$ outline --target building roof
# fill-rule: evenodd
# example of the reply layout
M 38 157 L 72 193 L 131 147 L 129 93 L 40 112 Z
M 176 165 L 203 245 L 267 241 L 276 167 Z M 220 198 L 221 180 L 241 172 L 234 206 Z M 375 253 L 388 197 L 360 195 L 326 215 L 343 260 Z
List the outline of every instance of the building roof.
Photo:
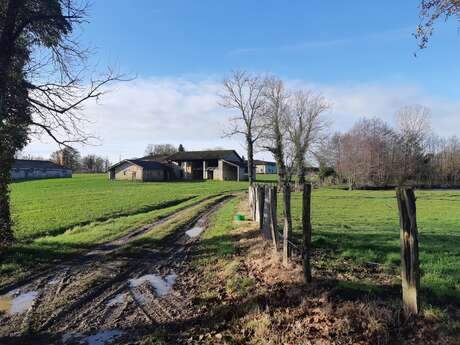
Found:
M 171 169 L 170 165 L 151 160 L 149 160 L 142 158 L 138 158 L 140 159 L 126 159 L 119 162 L 111 166 L 108 170 L 111 170 L 122 164 L 127 163 L 129 163 L 137 165 L 143 168 L 144 169 Z
M 145 169 L 161 169 L 168 168 L 170 167 L 162 163 L 156 161 L 152 161 L 141 159 L 130 159 L 132 160 L 128 160 L 128 161 L 141 167 Z
M 57 164 L 53 162 L 44 160 L 26 160 L 18 159 L 14 161 L 12 168 L 15 169 L 69 169 L 65 167 Z
M 234 154 L 238 157 L 241 162 L 242 160 L 241 158 L 235 150 L 207 150 L 205 151 L 190 151 L 178 152 L 171 155 L 169 159 L 173 161 L 184 161 L 203 160 L 224 159 L 228 159 L 229 156 Z
M 153 155 L 148 155 L 138 159 L 148 161 L 153 161 L 162 163 L 164 162 L 168 162 L 170 155 L 171 154 L 157 154 Z
M 254 164 L 259 165 L 276 165 L 276 163 L 275 162 L 260 160 L 254 160 L 254 162 L 253 160 Z

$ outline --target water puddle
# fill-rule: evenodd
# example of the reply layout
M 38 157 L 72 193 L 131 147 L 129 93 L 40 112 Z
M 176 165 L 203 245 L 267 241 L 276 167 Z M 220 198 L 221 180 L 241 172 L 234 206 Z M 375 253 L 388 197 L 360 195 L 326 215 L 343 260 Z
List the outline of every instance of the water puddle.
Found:
M 108 301 L 107 302 L 107 306 L 115 306 L 124 303 L 126 299 L 127 295 L 127 293 L 121 293 L 119 294 L 118 294 L 114 297 Z
M 146 282 L 147 282 L 154 288 L 157 295 L 161 297 L 165 296 L 169 292 L 173 286 L 176 280 L 177 276 L 175 273 L 172 273 L 163 278 L 161 276 L 153 274 L 148 274 L 136 279 L 130 279 L 129 284 L 131 288 L 134 288 Z
M 49 285 L 57 285 L 60 281 L 60 279 L 56 278 L 53 279 L 48 282 Z
M 63 343 L 66 344 L 70 342 L 74 344 L 76 343 L 80 344 L 91 345 L 102 345 L 109 344 L 118 338 L 125 334 L 123 331 L 117 330 L 105 330 L 97 333 L 93 335 L 86 336 L 80 333 L 68 333 L 63 335 L 62 340 Z
M 195 237 L 199 236 L 205 229 L 204 227 L 200 226 L 196 226 L 186 231 L 186 235 L 187 235 L 192 238 Z
M 23 293 L 20 293 L 16 291 L 13 291 L 5 295 L 0 296 L 0 312 L 4 312 L 8 315 L 15 315 L 20 314 L 26 311 L 32 307 L 38 295 L 38 291 L 31 291 Z

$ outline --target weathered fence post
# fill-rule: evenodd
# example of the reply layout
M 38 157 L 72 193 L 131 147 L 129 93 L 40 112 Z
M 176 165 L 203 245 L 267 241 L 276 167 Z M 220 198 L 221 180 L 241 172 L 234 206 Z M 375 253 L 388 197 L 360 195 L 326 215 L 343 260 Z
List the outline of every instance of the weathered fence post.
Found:
M 253 200 L 252 204 L 252 208 L 251 213 L 252 211 L 252 217 L 254 221 L 256 221 L 257 213 L 256 214 L 257 206 L 257 187 L 254 183 L 252 186 L 252 196 Z
M 283 187 L 284 214 L 283 242 L 283 265 L 288 267 L 289 259 L 291 256 L 291 248 L 289 242 L 292 236 L 292 224 L 290 198 L 291 193 L 290 186 L 287 182 Z
M 251 214 L 252 217 L 253 215 L 253 201 L 254 203 L 253 196 L 253 188 L 251 184 L 248 188 L 248 204 L 249 210 Z
M 414 192 L 412 188 L 397 188 L 396 193 L 397 197 L 400 221 L 401 264 L 402 292 L 404 310 L 407 315 L 414 314 L 418 314 L 419 308 L 419 293 L 420 281 L 419 258 L 418 233 L 416 219 L 416 205 Z
M 309 183 L 304 183 L 303 187 L 302 200 L 302 223 L 303 237 L 302 248 L 303 264 L 304 282 L 312 282 L 311 263 L 311 239 L 312 235 L 311 214 L 311 199 L 312 185 Z
M 265 186 L 263 187 L 264 191 L 264 203 L 262 227 L 262 232 L 264 239 L 269 240 L 271 239 L 271 231 L 270 233 L 271 223 L 270 210 L 271 206 L 270 191 L 271 186 Z
M 259 222 L 260 229 L 263 229 L 263 222 L 264 202 L 264 198 L 265 190 L 263 186 L 259 185 L 258 185 L 256 189 L 257 199 L 257 212 L 256 210 L 257 215 L 256 217 L 258 224 Z
M 270 231 L 275 253 L 277 253 L 277 235 L 278 237 L 277 228 L 277 186 L 272 186 L 269 188 L 270 210 Z

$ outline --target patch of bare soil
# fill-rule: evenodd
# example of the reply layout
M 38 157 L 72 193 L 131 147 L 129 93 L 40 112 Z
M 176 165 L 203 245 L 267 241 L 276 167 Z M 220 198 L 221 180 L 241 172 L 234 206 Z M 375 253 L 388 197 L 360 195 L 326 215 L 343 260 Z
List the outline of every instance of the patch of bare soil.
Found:
M 187 210 L 175 213 L 171 216 L 112 243 L 102 246 L 82 257 L 57 267 L 14 287 L 11 291 L 0 297 L 0 345 L 13 344 L 81 344 L 96 345 L 124 343 L 129 344 L 178 320 L 186 319 L 194 315 L 193 298 L 189 287 L 197 285 L 195 276 L 191 273 L 187 258 L 197 238 L 186 235 L 185 231 L 197 224 L 205 229 L 210 215 L 225 202 L 226 198 L 222 198 L 209 205 L 207 209 L 169 236 L 164 241 L 153 248 L 141 249 L 135 253 L 122 250 L 123 246 L 139 238 L 141 234 L 152 231 L 167 220 L 180 219 L 184 217 Z

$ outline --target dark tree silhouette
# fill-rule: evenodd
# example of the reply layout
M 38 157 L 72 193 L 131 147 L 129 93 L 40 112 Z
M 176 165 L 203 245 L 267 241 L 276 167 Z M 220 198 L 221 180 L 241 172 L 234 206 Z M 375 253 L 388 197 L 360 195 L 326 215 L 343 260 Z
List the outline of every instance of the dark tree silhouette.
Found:
M 84 73 L 87 67 L 87 57 L 89 52 L 81 47 L 73 38 L 74 28 L 86 21 L 86 3 L 76 0 L 0 0 L 0 189 L 0 247 L 9 244 L 13 239 L 10 214 L 8 185 L 10 177 L 10 170 L 16 153 L 25 147 L 32 134 L 46 134 L 59 144 L 67 147 L 76 142 L 87 143 L 92 137 L 82 130 L 85 120 L 81 112 L 84 101 L 101 96 L 103 85 L 120 78 L 110 71 L 100 78 L 86 78 Z

